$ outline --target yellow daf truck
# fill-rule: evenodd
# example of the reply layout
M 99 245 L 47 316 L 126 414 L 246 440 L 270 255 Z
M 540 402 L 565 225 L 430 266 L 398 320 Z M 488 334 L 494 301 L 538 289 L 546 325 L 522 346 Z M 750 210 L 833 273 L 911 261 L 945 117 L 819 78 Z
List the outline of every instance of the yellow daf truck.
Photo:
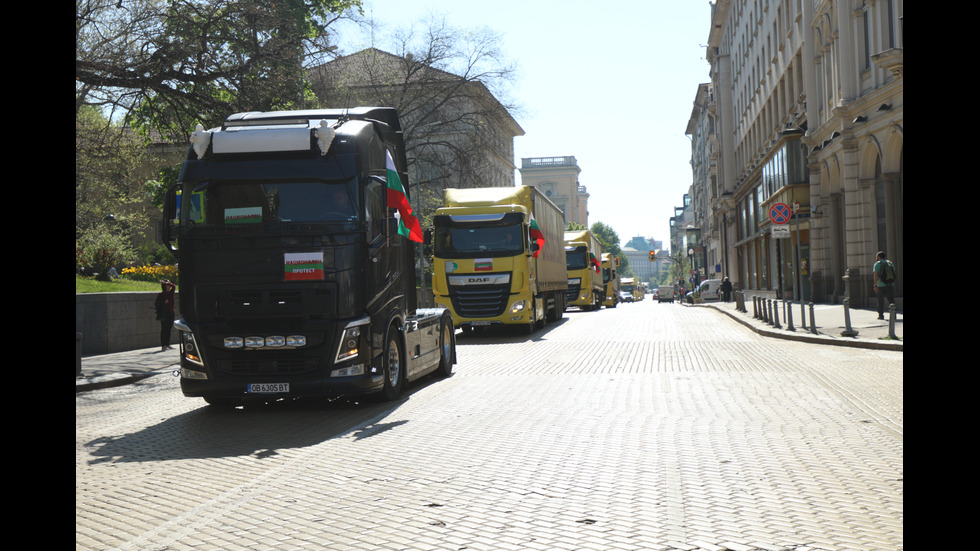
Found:
M 619 280 L 617 273 L 615 262 L 616 262 L 611 253 L 602 253 L 601 258 L 601 265 L 605 296 L 603 303 L 607 308 L 615 308 L 619 301 Z
M 565 231 L 564 236 L 564 243 L 568 281 L 567 300 L 568 305 L 575 306 L 587 311 L 600 309 L 605 295 L 602 273 L 599 258 L 602 254 L 600 242 L 587 229 L 578 231 Z
M 517 325 L 530 332 L 562 317 L 566 305 L 567 277 L 563 237 L 564 219 L 562 211 L 535 188 L 527 186 L 491 188 L 445 189 L 444 206 L 437 210 L 434 219 L 433 253 L 434 259 L 433 292 L 437 303 L 451 311 L 455 325 L 465 331 L 473 328 L 500 325 Z

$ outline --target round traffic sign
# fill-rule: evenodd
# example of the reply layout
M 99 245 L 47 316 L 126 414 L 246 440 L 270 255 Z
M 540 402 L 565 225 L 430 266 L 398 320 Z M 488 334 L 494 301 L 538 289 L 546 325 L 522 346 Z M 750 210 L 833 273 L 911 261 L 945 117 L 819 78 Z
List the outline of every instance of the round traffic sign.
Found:
M 769 210 L 769 216 L 771 223 L 779 225 L 786 224 L 790 221 L 792 214 L 790 207 L 784 203 L 774 203 Z

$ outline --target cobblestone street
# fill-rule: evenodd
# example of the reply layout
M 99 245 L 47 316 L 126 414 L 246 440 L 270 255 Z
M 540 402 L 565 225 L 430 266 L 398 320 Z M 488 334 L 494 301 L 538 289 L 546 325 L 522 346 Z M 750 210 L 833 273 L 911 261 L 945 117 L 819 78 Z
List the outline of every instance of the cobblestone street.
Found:
M 903 549 L 903 353 L 802 343 L 759 336 L 715 310 L 646 301 L 594 312 L 567 311 L 562 322 L 526 337 L 506 330 L 458 336 L 458 365 L 452 378 L 416 384 L 399 403 L 297 401 L 221 412 L 181 395 L 177 378 L 159 374 L 128 386 L 76 394 L 76 549 L 189 550 L 588 550 L 823 551 Z

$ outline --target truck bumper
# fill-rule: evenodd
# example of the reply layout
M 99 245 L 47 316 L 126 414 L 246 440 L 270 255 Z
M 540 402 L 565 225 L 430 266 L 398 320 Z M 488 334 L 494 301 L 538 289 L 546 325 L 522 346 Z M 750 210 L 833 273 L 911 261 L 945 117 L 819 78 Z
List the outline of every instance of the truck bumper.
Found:
M 188 397 L 196 397 L 264 401 L 271 401 L 285 398 L 306 397 L 332 397 L 342 395 L 353 395 L 374 393 L 382 390 L 384 379 L 382 373 L 351 377 L 338 377 L 306 378 L 299 380 L 284 377 L 278 380 L 266 377 L 252 381 L 204 380 L 182 376 L 180 382 L 182 393 Z M 287 389 L 276 392 L 276 388 Z
M 501 325 L 526 325 L 535 322 L 535 310 L 534 301 L 526 299 L 523 309 L 518 312 L 505 311 L 502 315 L 497 316 L 482 318 L 463 317 L 457 314 L 453 308 L 452 301 L 447 297 L 436 296 L 435 300 L 438 305 L 447 309 L 452 313 L 453 322 L 456 328 L 462 328 L 483 327 Z

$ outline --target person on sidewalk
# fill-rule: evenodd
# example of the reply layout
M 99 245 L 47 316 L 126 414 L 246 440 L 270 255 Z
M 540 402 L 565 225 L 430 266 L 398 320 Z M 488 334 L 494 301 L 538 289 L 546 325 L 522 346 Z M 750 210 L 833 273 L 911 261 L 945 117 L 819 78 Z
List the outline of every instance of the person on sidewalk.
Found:
M 175 317 L 175 292 L 176 286 L 170 280 L 160 280 L 162 290 L 157 296 L 155 301 L 156 319 L 160 321 L 161 325 L 161 351 L 171 350 L 170 339 Z
M 885 299 L 887 299 L 889 305 L 894 303 L 894 282 L 896 278 L 896 272 L 894 264 L 887 259 L 884 251 L 879 251 L 876 256 L 876 261 L 873 267 L 874 291 L 877 296 L 877 303 L 878 319 L 884 320 Z
M 723 301 L 726 303 L 731 302 L 732 293 L 733 287 L 729 277 L 725 277 L 722 282 L 720 286 L 720 290 L 723 296 Z

